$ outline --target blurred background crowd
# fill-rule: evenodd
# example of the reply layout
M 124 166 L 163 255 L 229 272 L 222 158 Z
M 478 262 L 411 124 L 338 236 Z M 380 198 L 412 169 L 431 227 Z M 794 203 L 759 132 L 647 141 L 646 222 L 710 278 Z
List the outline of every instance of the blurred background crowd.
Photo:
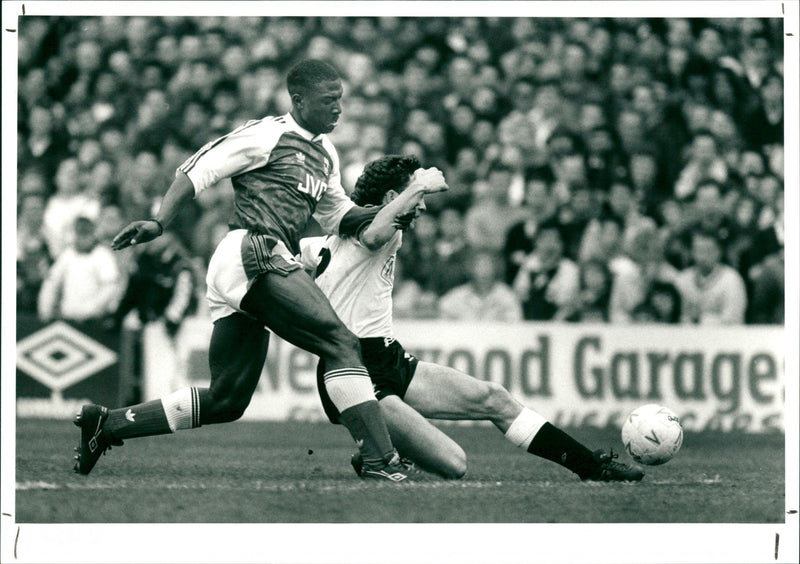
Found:
M 288 112 L 285 72 L 300 57 L 324 58 L 340 69 L 345 87 L 342 122 L 330 136 L 340 153 L 344 188 L 350 190 L 366 162 L 388 153 L 416 154 L 425 165 L 443 169 L 451 190 L 427 200 L 429 210 L 406 235 L 396 271 L 396 317 L 630 323 L 784 323 L 782 20 L 764 19 L 408 18 L 118 17 L 28 17 L 20 22 L 18 84 L 17 309 L 47 319 L 100 320 L 112 326 L 133 310 L 143 322 L 163 318 L 172 329 L 204 303 L 204 269 L 232 214 L 232 189 L 226 182 L 202 193 L 157 242 L 119 253 L 109 251 L 110 238 L 130 220 L 151 217 L 180 163 L 206 143 L 250 119 Z

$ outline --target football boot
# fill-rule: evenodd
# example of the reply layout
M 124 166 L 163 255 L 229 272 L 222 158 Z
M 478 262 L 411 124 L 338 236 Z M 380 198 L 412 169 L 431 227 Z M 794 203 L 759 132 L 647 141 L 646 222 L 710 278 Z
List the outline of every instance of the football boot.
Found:
M 72 422 L 81 429 L 81 435 L 79 445 L 73 450 L 77 453 L 74 457 L 74 471 L 83 475 L 88 475 L 96 464 L 100 456 L 113 446 L 121 446 L 123 441 L 110 439 L 103 429 L 103 425 L 108 416 L 108 408 L 91 404 L 83 406 L 81 411 Z
M 583 481 L 589 481 L 612 482 L 618 481 L 623 482 L 637 482 L 642 480 L 645 474 L 642 470 L 616 461 L 618 454 L 612 451 L 608 452 L 601 450 L 596 450 L 592 454 L 597 466 L 597 470 L 593 473 L 583 478 Z

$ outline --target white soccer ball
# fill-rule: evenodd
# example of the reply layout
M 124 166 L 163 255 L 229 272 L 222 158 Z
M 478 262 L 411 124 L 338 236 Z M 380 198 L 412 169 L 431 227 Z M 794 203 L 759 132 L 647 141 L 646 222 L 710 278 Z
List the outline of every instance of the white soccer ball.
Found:
M 634 461 L 646 465 L 656 465 L 663 464 L 671 460 L 681 447 L 683 439 L 683 430 L 679 419 L 675 413 L 668 408 L 654 404 L 647 404 L 636 409 L 626 418 L 621 431 L 623 445 Z

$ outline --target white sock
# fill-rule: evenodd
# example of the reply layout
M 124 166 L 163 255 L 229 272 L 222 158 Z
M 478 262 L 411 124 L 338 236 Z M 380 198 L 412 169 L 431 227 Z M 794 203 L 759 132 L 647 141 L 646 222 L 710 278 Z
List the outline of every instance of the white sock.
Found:
M 537 433 L 547 421 L 544 417 L 529 408 L 525 407 L 511 424 L 505 435 L 508 440 L 516 446 L 527 450 Z
M 161 399 L 162 403 L 170 429 L 173 432 L 182 429 L 187 429 L 200 427 L 199 400 L 199 394 L 197 388 L 193 387 L 187 387 L 178 390 L 166 396 Z
M 351 407 L 371 400 L 376 401 L 371 380 L 365 368 L 358 367 L 335 370 L 326 372 L 323 377 L 326 389 L 332 402 L 340 413 Z

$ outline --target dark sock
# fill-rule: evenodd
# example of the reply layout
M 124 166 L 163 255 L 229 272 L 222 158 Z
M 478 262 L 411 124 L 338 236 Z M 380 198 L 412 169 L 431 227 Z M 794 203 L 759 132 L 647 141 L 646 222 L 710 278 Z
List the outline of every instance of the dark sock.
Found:
M 599 470 L 598 466 L 592 455 L 591 451 L 564 432 L 548 422 L 543 425 L 533 439 L 527 450 L 534 455 L 556 462 L 574 472 L 583 478 L 596 474 Z
M 356 442 L 364 462 L 364 467 L 371 468 L 381 467 L 394 455 L 394 449 L 377 400 L 370 400 L 351 407 L 340 414 L 340 419 L 342 423 L 348 430 Z
M 171 433 L 171 431 L 161 399 L 157 399 L 140 404 L 117 409 L 109 410 L 109 415 L 103 426 L 104 431 L 114 439 L 121 439 L 157 435 Z

